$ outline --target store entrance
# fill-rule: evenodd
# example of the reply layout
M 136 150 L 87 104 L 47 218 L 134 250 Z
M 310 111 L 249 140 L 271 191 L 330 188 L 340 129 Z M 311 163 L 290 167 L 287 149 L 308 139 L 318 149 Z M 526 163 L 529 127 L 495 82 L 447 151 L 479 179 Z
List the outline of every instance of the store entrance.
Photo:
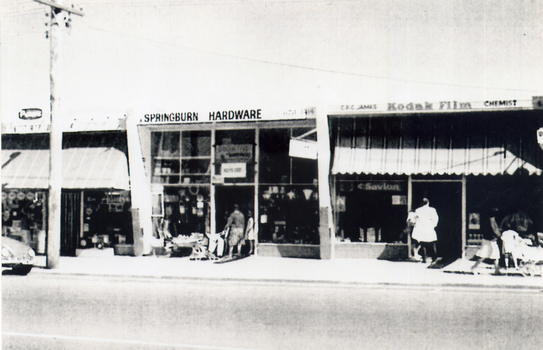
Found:
M 240 206 L 240 210 L 244 215 L 246 221 L 249 210 L 254 211 L 254 186 L 237 186 L 217 186 L 215 190 L 216 224 L 216 230 L 221 231 L 225 226 L 229 216 L 234 209 L 234 204 L 238 204 Z
M 430 206 L 435 208 L 439 216 L 439 221 L 436 229 L 438 242 L 436 243 L 438 256 L 443 258 L 444 262 L 454 261 L 462 256 L 462 187 L 461 182 L 449 182 L 445 181 L 435 182 L 431 181 L 417 182 L 413 179 L 412 194 L 412 208 L 415 209 L 420 206 L 423 198 L 428 198 L 430 202 Z

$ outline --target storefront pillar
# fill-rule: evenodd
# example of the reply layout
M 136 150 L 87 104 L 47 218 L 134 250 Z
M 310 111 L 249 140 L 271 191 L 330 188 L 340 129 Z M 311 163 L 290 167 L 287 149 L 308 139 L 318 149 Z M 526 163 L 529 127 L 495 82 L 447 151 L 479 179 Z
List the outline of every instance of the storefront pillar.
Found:
M 260 148 L 259 144 L 260 136 L 260 131 L 257 127 L 255 130 L 255 165 L 254 169 L 255 173 L 254 178 L 254 197 L 253 218 L 253 222 L 255 238 L 254 242 L 253 251 L 253 255 L 258 255 L 258 244 L 259 240 L 258 231 L 259 223 L 258 218 L 260 217 L 259 208 L 259 181 L 260 161 L 259 163 L 260 155 Z
M 320 96 L 319 103 L 316 108 L 317 143 L 318 149 L 318 183 L 319 205 L 319 227 L 320 249 L 320 259 L 333 259 L 333 241 L 331 237 L 332 233 L 331 224 L 331 216 L 330 181 L 329 182 L 330 172 L 330 136 L 324 91 L 324 87 L 319 87 Z
M 150 190 L 150 182 L 145 173 L 145 168 L 143 162 L 143 158 L 141 145 L 137 128 L 137 123 L 131 110 L 126 114 L 127 124 L 127 136 L 129 163 L 130 184 L 132 201 L 132 218 L 134 246 L 134 255 L 139 256 L 151 253 L 151 242 L 153 234 L 152 229 L 152 198 Z
M 412 206 L 413 195 L 412 190 L 413 184 L 412 177 L 413 176 L 409 175 L 408 180 L 407 201 L 407 209 L 406 218 L 413 209 Z M 413 257 L 412 248 L 412 241 L 411 234 L 407 234 L 408 252 L 408 258 L 412 258 Z
M 211 161 L 212 177 L 210 187 L 210 199 L 209 197 L 210 203 L 209 207 L 210 209 L 210 228 L 211 232 L 209 233 L 214 233 L 218 232 L 217 230 L 216 215 L 216 210 L 215 187 L 213 177 L 215 166 L 216 166 L 215 161 L 216 157 L 215 153 L 216 135 L 216 130 L 214 124 L 211 130 L 211 140 L 210 157 Z
M 466 258 L 467 236 L 467 199 L 466 182 L 466 177 L 463 173 L 462 178 L 462 234 L 462 259 Z

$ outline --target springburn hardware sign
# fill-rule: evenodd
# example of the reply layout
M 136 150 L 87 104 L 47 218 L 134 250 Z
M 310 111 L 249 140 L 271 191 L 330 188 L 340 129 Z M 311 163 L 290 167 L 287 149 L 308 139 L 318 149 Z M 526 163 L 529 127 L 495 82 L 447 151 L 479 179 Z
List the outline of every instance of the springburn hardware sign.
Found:
M 205 122 L 240 122 L 263 121 L 283 120 L 315 118 L 315 108 L 298 108 L 300 109 L 278 110 L 248 109 L 205 111 L 201 112 L 195 111 L 188 112 L 188 111 L 162 112 L 143 114 L 140 120 L 140 124 L 184 123 Z

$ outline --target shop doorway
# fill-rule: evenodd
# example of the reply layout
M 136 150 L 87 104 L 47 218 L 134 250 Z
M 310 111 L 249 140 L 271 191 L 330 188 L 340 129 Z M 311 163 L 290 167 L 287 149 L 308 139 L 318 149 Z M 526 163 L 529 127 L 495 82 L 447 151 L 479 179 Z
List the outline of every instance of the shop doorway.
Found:
M 412 208 L 415 209 L 420 206 L 423 198 L 428 198 L 431 206 L 435 208 L 439 216 L 439 221 L 436 230 L 438 242 L 436 243 L 438 256 L 443 258 L 445 263 L 454 261 L 462 256 L 462 184 L 458 181 L 441 181 L 437 182 L 431 181 L 418 182 L 413 179 L 412 192 Z
M 61 217 L 61 245 L 60 252 L 61 256 L 76 256 L 76 250 L 80 236 L 81 226 L 81 192 L 64 191 L 62 192 Z
M 247 214 L 249 210 L 254 211 L 254 186 L 217 186 L 215 190 L 216 224 L 216 230 L 219 231 L 223 229 L 227 222 L 228 217 L 233 210 L 234 204 L 238 204 L 240 206 L 240 210 L 245 216 L 246 221 L 247 219 Z

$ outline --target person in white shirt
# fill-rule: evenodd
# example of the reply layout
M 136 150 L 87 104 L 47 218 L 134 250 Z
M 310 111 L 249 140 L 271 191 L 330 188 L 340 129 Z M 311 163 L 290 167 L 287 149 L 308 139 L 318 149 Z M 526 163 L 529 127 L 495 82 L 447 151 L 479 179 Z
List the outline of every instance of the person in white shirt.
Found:
M 420 248 L 419 252 L 422 250 L 423 262 L 426 262 L 426 259 L 429 255 L 434 263 L 437 259 L 437 253 L 436 249 L 437 235 L 435 229 L 438 223 L 439 219 L 436 209 L 430 206 L 428 198 L 423 198 L 421 206 L 415 210 L 415 224 L 413 229 L 412 238 L 419 242 Z

